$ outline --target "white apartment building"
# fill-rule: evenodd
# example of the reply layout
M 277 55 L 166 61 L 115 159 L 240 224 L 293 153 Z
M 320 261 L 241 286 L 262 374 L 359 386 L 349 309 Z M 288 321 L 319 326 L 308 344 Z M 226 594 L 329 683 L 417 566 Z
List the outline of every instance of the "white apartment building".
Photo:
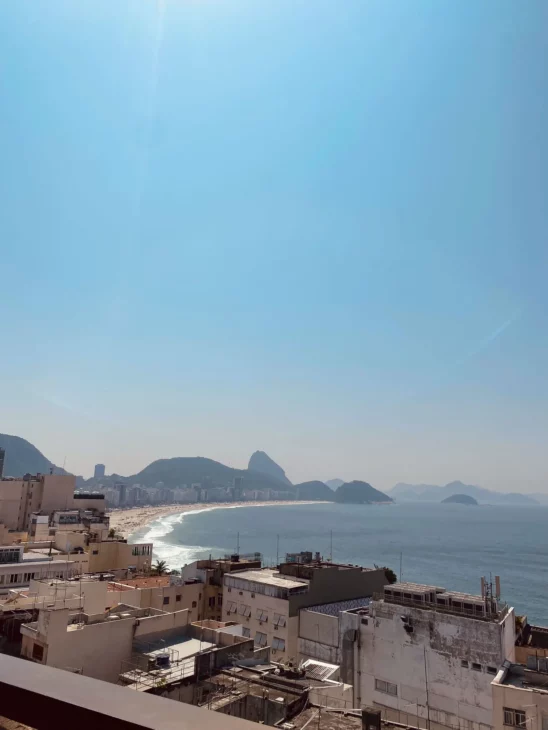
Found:
M 355 706 L 371 705 L 383 710 L 385 719 L 441 730 L 448 727 L 463 730 L 489 730 L 493 724 L 492 680 L 505 660 L 514 660 L 515 622 L 514 610 L 491 598 L 447 591 L 443 588 L 404 583 L 384 587 L 384 595 L 372 601 L 368 610 L 359 610 L 341 613 L 342 675 L 345 681 L 354 684 Z
M 246 636 L 254 638 L 256 647 L 270 646 L 273 659 L 277 661 L 296 660 L 307 657 L 299 653 L 299 619 L 301 609 L 316 605 L 366 597 L 383 588 L 387 581 L 383 569 L 371 569 L 350 565 L 340 565 L 312 558 L 308 563 L 283 563 L 276 569 L 267 568 L 232 572 L 223 576 L 223 621 L 236 620 L 243 624 Z
M 505 663 L 492 683 L 493 713 L 493 730 L 508 730 L 513 727 L 522 730 L 545 730 L 548 726 L 548 660 L 543 657 L 529 657 L 527 666 Z
M 66 560 L 59 560 L 42 553 L 34 551 L 24 552 L 24 546 L 19 545 L 15 546 L 0 546 L 0 595 L 5 595 L 12 589 L 27 587 L 33 579 L 48 578 L 65 578 L 71 576 L 74 570 L 74 565 Z
M 279 661 L 289 657 L 297 658 L 298 613 L 294 612 L 290 616 L 290 602 L 293 597 L 307 592 L 309 581 L 302 579 L 293 579 L 279 574 L 277 570 L 271 569 L 243 571 L 225 574 L 223 596 L 223 621 L 237 621 L 244 626 L 243 636 L 253 638 L 257 647 L 271 646 L 272 659 Z

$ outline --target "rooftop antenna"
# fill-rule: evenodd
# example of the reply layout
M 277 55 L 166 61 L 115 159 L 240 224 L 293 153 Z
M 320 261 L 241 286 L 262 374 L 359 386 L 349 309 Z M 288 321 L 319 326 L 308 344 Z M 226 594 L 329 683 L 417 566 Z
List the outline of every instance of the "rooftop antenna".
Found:
M 238 531 L 237 535 L 237 539 L 236 554 L 239 555 L 240 549 L 240 534 Z
M 277 534 L 276 553 L 276 568 L 279 564 L 279 534 Z
M 400 551 L 400 563 L 399 578 L 400 584 L 402 581 L 402 567 L 403 553 L 404 552 Z
M 331 529 L 330 534 L 330 562 L 333 562 L 333 532 Z

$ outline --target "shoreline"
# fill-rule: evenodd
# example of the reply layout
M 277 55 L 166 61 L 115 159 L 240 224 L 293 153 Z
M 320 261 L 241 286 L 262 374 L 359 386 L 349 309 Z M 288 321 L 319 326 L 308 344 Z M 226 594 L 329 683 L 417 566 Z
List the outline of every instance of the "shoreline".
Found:
M 223 503 L 202 503 L 171 505 L 136 507 L 117 509 L 108 512 L 110 519 L 110 527 L 115 529 L 117 533 L 126 539 L 130 538 L 133 534 L 146 527 L 151 523 L 163 517 L 174 514 L 184 514 L 221 509 L 230 509 L 246 507 L 269 507 L 295 505 L 331 504 L 331 502 L 318 500 L 310 501 L 286 500 L 284 501 L 247 502 Z

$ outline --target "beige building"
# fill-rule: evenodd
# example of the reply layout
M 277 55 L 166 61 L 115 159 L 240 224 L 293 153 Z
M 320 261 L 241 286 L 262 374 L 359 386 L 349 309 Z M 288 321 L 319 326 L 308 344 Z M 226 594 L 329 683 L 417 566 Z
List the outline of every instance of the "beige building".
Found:
M 151 566 L 153 544 L 149 543 L 130 544 L 125 540 L 114 538 L 107 538 L 103 540 L 99 537 L 90 539 L 86 549 L 89 557 L 88 570 L 91 573 L 111 572 L 115 573 L 131 571 L 140 572 L 149 570 Z
M 134 640 L 156 641 L 176 630 L 180 630 L 188 625 L 188 611 L 168 613 L 155 609 L 142 609 L 122 604 L 108 611 L 100 610 L 95 613 L 76 611 L 72 608 L 57 606 L 40 609 L 37 621 L 21 625 L 22 643 L 21 656 L 43 664 L 82 674 L 109 682 L 117 682 L 123 662 L 131 662 Z
M 25 479 L 19 479 L 5 478 L 0 481 L 0 523 L 4 524 L 9 530 L 29 531 L 31 515 L 38 512 L 51 513 L 55 510 L 65 510 L 73 508 L 75 503 L 74 495 L 76 480 L 75 476 L 63 475 L 41 475 L 29 476 Z M 95 500 L 96 505 L 100 500 Z
M 545 659 L 539 659 L 537 668 L 531 668 L 506 662 L 493 681 L 491 686 L 492 692 L 493 714 L 492 727 L 496 730 L 507 730 L 511 728 L 518 728 L 522 730 L 545 730 L 548 725 L 548 667 Z
M 119 603 L 124 603 L 142 608 L 154 608 L 169 612 L 188 610 L 189 622 L 202 621 L 202 613 L 204 585 L 197 582 L 186 583 L 178 576 L 149 576 L 108 583 L 108 605 L 113 606 Z
M 320 560 L 313 560 L 306 563 L 283 563 L 276 569 L 246 570 L 225 574 L 223 596 L 223 620 L 238 620 L 244 627 L 245 633 L 255 640 L 256 646 L 270 646 L 273 659 L 277 661 L 296 660 L 300 658 L 298 642 L 299 630 L 299 614 L 301 609 L 320 604 L 366 597 L 382 589 L 387 582 L 383 569 L 369 569 L 356 566 L 340 565 Z

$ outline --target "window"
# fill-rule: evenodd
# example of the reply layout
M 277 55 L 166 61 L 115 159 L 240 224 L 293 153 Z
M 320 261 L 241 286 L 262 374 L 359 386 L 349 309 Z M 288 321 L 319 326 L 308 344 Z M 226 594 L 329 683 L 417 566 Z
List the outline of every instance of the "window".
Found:
M 93 550 L 92 553 L 94 555 L 98 555 L 99 551 L 97 550 Z
M 256 618 L 260 621 L 267 621 L 268 619 L 268 612 L 265 610 L 258 608 L 256 611 Z
M 255 644 L 261 647 L 262 647 L 266 646 L 267 642 L 267 635 L 264 633 L 260 632 L 256 632 L 255 637 Z
M 217 604 L 219 607 L 222 606 L 222 594 L 218 594 L 217 599 Z
M 175 598 L 176 603 L 177 602 L 181 602 L 181 594 L 177 594 Z
M 469 668 L 469 662 L 466 660 L 461 660 L 461 667 L 465 668 Z
M 32 658 L 38 661 L 43 661 L 44 651 L 44 647 L 39 644 L 35 643 L 33 645 L 32 654 Z
M 481 664 L 474 662 L 472 662 L 472 669 L 475 671 L 481 672 L 482 671 L 482 667 Z
M 20 574 L 11 574 L 10 577 L 10 583 L 12 584 L 21 582 L 21 578 Z
M 163 605 L 169 605 L 170 601 L 170 597 L 168 596 L 164 596 L 163 599 Z
M 210 608 L 214 608 L 215 606 L 215 597 L 213 596 L 214 597 L 209 597 L 208 602 L 208 604 Z
M 192 603 L 192 608 L 196 608 L 197 607 L 197 603 L 198 602 L 194 601 Z
M 486 670 L 488 674 L 496 675 L 497 673 L 497 668 L 493 666 L 488 666 L 487 665 Z
M 246 638 L 250 638 L 250 631 L 249 627 L 244 627 L 246 626 L 242 627 L 242 636 Z
M 227 611 L 229 614 L 232 613 L 236 613 L 237 611 L 237 603 L 233 601 L 229 601 L 227 605 Z
M 238 611 L 239 614 L 245 617 L 250 617 L 251 613 L 251 607 L 245 604 L 240 604 Z
M 274 650 L 281 651 L 285 651 L 285 640 L 277 637 L 274 637 L 272 643 L 272 649 Z
M 380 679 L 375 679 L 375 689 L 380 692 L 388 694 L 392 696 L 397 696 L 397 685 Z
M 286 625 L 286 617 L 280 614 L 274 613 L 274 626 L 277 627 L 285 627 Z
M 504 725 L 520 728 L 526 728 L 526 712 L 509 708 L 504 708 Z

